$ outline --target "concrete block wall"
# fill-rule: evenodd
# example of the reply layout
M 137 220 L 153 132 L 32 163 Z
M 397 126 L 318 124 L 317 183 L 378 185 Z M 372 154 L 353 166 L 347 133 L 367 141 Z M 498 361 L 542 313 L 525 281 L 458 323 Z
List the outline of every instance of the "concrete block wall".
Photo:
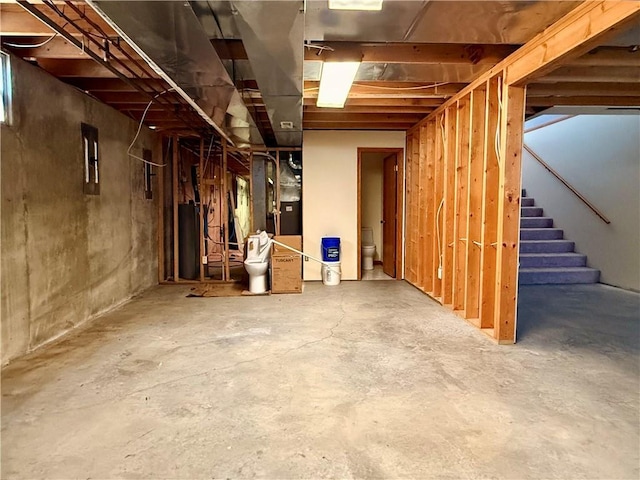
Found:
M 12 57 L 12 123 L 1 127 L 1 261 L 2 365 L 28 352 L 121 303 L 157 282 L 157 183 L 154 177 L 155 199 L 147 200 L 144 196 L 144 170 L 142 162 L 129 158 L 126 152 L 138 126 L 136 122 L 22 60 Z M 100 195 L 95 196 L 83 194 L 84 165 L 80 122 L 91 124 L 99 130 L 100 178 Z M 143 148 L 152 149 L 154 160 L 161 162 L 160 136 L 144 127 L 133 151 L 140 157 Z

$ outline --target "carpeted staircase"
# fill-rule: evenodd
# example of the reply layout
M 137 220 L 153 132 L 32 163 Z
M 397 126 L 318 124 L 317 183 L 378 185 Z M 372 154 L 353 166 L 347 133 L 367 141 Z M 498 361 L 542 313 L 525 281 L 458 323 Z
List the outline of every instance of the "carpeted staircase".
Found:
M 575 284 L 598 283 L 601 271 L 587 267 L 587 256 L 574 251 L 574 242 L 564 239 L 563 229 L 553 228 L 553 218 L 543 216 L 543 209 L 535 206 L 534 198 L 526 197 L 526 191 L 522 190 L 521 217 L 519 283 L 524 285 L 539 284 Z

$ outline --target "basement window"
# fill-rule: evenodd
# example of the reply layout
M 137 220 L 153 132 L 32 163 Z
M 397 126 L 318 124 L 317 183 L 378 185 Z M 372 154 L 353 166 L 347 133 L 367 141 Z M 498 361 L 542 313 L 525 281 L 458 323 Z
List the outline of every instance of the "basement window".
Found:
M 83 155 L 84 161 L 84 186 L 83 190 L 85 194 L 92 195 L 100 195 L 99 176 L 99 157 L 98 134 L 98 129 L 82 122 L 81 126 Z
M 5 53 L 0 51 L 0 122 L 9 124 L 11 119 L 11 80 L 9 56 Z
M 143 163 L 144 169 L 144 189 L 145 199 L 153 200 L 152 183 L 152 178 L 155 174 L 153 172 L 153 165 L 150 163 L 146 163 L 152 161 L 152 154 L 151 150 L 147 149 L 143 149 L 143 159 L 146 161 Z

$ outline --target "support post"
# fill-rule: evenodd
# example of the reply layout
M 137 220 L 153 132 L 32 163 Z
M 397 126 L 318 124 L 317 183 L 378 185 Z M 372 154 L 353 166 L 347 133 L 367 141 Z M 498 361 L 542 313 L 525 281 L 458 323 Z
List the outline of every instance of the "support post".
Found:
M 179 282 L 179 236 L 178 205 L 178 150 L 179 146 L 178 141 L 178 136 L 174 134 L 172 142 L 172 195 L 173 217 L 173 271 L 174 282 Z
M 159 283 L 166 281 L 165 268 L 165 254 L 164 237 L 165 233 L 164 216 L 165 205 L 164 188 L 164 181 L 165 177 L 164 172 L 164 168 L 157 168 L 158 190 L 158 229 L 157 233 L 158 241 L 158 279 Z M 161 152 L 161 156 L 163 156 L 163 140 L 160 141 Z M 167 144 L 167 149 L 171 147 Z
M 199 171 L 198 188 L 200 199 L 200 205 L 198 206 L 200 227 L 199 232 L 200 254 L 199 265 L 200 282 L 204 281 L 204 273 L 205 265 L 202 260 L 205 256 L 205 239 L 204 235 L 205 231 L 204 212 L 204 137 L 200 137 Z
M 228 154 L 228 148 L 226 139 L 222 139 L 223 144 L 222 173 L 221 171 L 222 179 L 222 215 L 224 230 L 224 255 L 223 278 L 224 281 L 230 281 L 229 251 L 229 237 L 228 206 L 228 193 L 227 176 Z

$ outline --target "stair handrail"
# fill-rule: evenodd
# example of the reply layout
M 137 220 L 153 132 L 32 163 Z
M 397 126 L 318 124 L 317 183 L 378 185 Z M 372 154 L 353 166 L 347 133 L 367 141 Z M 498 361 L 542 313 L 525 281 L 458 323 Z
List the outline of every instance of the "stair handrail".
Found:
M 549 165 L 525 143 L 523 143 L 523 148 L 536 160 L 570 190 L 575 195 L 590 209 L 603 221 L 608 225 L 612 222 L 590 202 L 574 187 Z

